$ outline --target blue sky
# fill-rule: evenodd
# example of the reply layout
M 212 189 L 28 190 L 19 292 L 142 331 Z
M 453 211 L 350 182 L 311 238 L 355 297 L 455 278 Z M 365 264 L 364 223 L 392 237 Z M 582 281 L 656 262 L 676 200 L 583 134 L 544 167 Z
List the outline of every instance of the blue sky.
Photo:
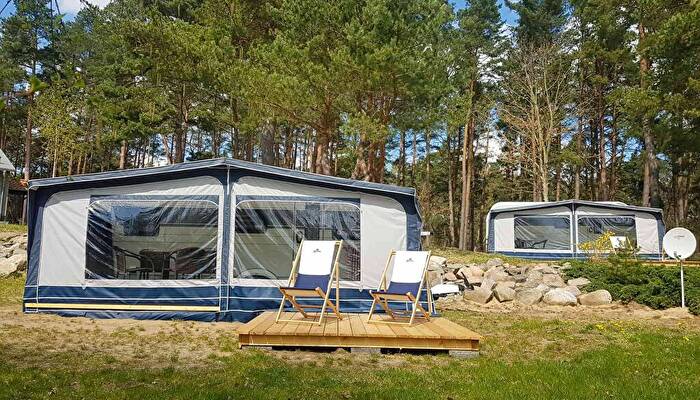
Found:
M 62 12 L 67 14 L 67 18 L 71 19 L 80 8 L 81 6 L 80 0 L 58 0 L 59 7 Z M 507 24 L 513 26 L 517 24 L 517 17 L 514 12 L 505 6 L 503 0 L 498 0 L 501 8 L 501 17 Z M 12 1 L 0 15 L 0 17 L 5 17 L 14 13 L 14 1 Z M 466 0 L 449 0 L 454 4 L 457 9 L 464 8 Z M 86 0 L 93 4 L 103 5 L 109 2 L 109 0 Z M 4 6 L 7 0 L 0 0 L 0 7 Z

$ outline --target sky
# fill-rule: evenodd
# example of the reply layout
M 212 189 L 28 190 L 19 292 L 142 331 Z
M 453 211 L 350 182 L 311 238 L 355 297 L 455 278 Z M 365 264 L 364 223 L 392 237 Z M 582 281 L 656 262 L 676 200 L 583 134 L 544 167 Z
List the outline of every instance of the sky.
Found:
M 83 7 L 83 3 L 79 0 L 57 0 L 60 11 L 66 15 L 66 19 L 73 19 L 76 13 Z M 498 0 L 501 8 L 501 16 L 505 23 L 511 26 L 515 26 L 517 23 L 517 16 L 513 11 L 506 7 L 503 0 Z M 6 17 L 14 13 L 14 1 L 10 1 L 10 3 L 0 15 L 0 17 Z M 95 5 L 102 7 L 109 3 L 110 0 L 83 0 Z M 458 9 L 464 8 L 466 0 L 450 0 L 455 6 Z M 0 0 L 0 7 L 5 6 L 6 0 Z

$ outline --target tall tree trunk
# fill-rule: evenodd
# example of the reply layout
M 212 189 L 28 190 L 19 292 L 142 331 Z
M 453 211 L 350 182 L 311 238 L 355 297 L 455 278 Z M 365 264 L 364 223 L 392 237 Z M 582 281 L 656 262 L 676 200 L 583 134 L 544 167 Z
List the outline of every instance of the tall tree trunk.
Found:
M 34 93 L 31 93 L 28 98 L 27 118 L 26 123 L 25 141 L 24 170 L 24 180 L 28 182 L 31 176 L 30 170 L 31 164 L 31 150 L 32 134 L 33 124 L 32 115 L 34 99 Z
M 125 138 L 121 142 L 120 152 L 119 165 L 119 169 L 125 169 L 126 167 L 126 161 L 128 150 L 127 142 Z
M 266 165 L 274 165 L 275 161 L 274 151 L 275 149 L 275 130 L 273 125 L 269 120 L 262 126 L 261 139 L 261 144 L 260 148 L 262 159 L 262 163 Z
M 448 170 L 448 188 L 449 228 L 449 246 L 454 247 L 456 244 L 455 218 L 454 201 L 455 184 L 454 169 L 454 164 L 452 150 L 452 139 L 449 133 L 449 129 L 448 127 L 446 142 L 447 148 Z
M 406 134 L 405 130 L 401 130 L 400 135 L 400 141 L 399 145 L 400 149 L 399 158 L 399 183 L 401 186 L 405 186 L 406 148 Z
M 658 164 L 656 158 L 655 142 L 651 128 L 650 121 L 643 115 L 642 126 L 642 131 L 645 151 L 643 180 L 642 203 L 643 206 L 658 206 L 659 202 L 657 190 L 658 170 Z M 648 76 L 650 68 L 650 60 L 643 51 L 640 58 L 640 88 L 647 91 L 648 85 Z M 642 49 L 645 42 L 646 36 L 646 27 L 641 20 L 638 25 L 639 35 L 639 41 L 638 46 Z
M 459 249 L 464 250 L 468 250 L 471 235 L 469 226 L 471 206 L 471 192 L 473 169 L 473 153 L 474 131 L 474 118 L 470 107 L 470 112 L 468 118 L 468 123 L 464 126 L 465 138 L 462 148 L 462 197 L 460 215 L 460 228 Z

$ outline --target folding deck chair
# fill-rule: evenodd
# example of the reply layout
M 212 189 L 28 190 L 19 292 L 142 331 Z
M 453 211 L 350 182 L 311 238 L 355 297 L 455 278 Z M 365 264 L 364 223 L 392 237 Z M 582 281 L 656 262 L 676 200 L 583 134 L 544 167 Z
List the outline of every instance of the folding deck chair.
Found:
M 339 259 L 342 247 L 342 241 L 321 241 L 303 240 L 294 260 L 291 271 L 288 286 L 279 288 L 283 296 L 275 321 L 282 322 L 314 323 L 320 325 L 324 318 L 327 308 L 331 309 L 338 319 L 342 319 L 339 309 Z M 300 320 L 280 320 L 281 316 L 287 301 L 305 318 L 319 316 L 318 321 Z M 296 298 L 323 298 L 323 305 L 316 305 L 300 304 Z M 332 286 L 335 286 L 335 303 L 329 299 Z M 313 309 L 320 308 L 320 313 L 309 313 L 306 309 Z
M 421 313 L 426 320 L 430 321 L 430 315 L 433 311 L 432 297 L 427 280 L 427 269 L 431 253 L 430 251 L 392 251 L 389 256 L 377 291 L 370 292 L 373 301 L 368 318 L 368 322 L 375 323 L 384 323 L 410 325 L 414 322 L 417 312 Z M 411 311 L 392 309 L 389 305 L 389 301 L 403 301 L 411 304 Z M 390 316 L 391 320 L 372 319 L 377 303 Z M 420 294 L 425 284 L 427 288 L 428 312 L 420 305 Z M 392 259 L 394 260 L 390 278 L 386 279 Z M 408 317 L 408 322 L 404 321 Z

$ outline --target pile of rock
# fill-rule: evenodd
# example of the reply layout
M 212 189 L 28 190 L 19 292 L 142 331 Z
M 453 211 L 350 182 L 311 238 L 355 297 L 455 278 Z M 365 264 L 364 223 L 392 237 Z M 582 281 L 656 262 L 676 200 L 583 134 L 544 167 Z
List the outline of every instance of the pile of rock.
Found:
M 463 265 L 459 264 L 449 264 L 444 257 L 432 257 L 429 270 L 429 278 L 431 286 L 440 283 L 452 283 L 458 285 L 462 290 L 463 299 L 481 304 L 492 302 L 515 302 L 522 305 L 534 305 L 540 303 L 548 305 L 596 305 L 611 304 L 612 298 L 607 290 L 599 290 L 589 293 L 582 293 L 580 288 L 591 282 L 585 278 L 564 280 L 562 272 L 570 267 L 569 262 L 561 265 L 543 263 L 534 265 L 518 266 L 503 262 L 500 258 L 493 258 L 482 264 Z
M 26 271 L 27 261 L 27 235 L 18 233 L 5 233 L 0 236 L 0 277 L 4 277 L 16 272 Z

